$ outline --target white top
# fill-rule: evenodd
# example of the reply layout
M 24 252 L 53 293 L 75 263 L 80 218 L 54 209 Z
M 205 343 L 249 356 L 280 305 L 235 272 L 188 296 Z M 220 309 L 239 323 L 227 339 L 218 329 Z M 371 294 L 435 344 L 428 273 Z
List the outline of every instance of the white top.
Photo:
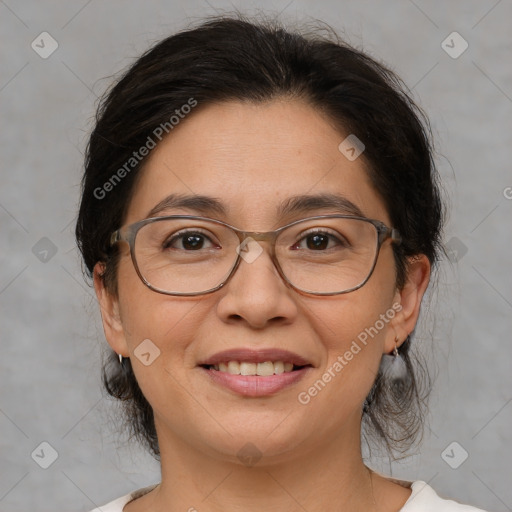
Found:
M 441 498 L 428 484 L 422 481 L 407 482 L 403 481 L 398 481 L 401 485 L 412 488 L 412 493 L 407 501 L 399 512 L 486 512 L 481 509 L 466 505 L 450 500 Z M 131 501 L 148 493 L 159 484 L 155 484 L 138 490 L 117 499 L 101 507 L 95 509 L 90 512 L 122 512 L 125 505 Z

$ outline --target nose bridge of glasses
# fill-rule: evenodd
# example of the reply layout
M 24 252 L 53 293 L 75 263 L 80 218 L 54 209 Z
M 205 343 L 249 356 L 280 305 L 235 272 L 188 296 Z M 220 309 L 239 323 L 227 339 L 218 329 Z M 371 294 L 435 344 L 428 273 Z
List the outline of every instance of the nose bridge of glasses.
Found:
M 242 261 L 250 268 L 255 268 L 254 265 L 255 260 L 259 260 L 261 264 L 265 259 L 264 267 L 271 270 L 276 273 L 276 277 L 279 275 L 285 282 L 289 282 L 283 274 L 280 265 L 277 259 L 275 248 L 275 243 L 280 231 L 261 232 L 259 231 L 247 231 L 237 230 L 236 233 L 239 238 L 240 244 L 237 250 L 238 257 L 238 261 L 232 271 L 232 275 L 238 270 Z M 267 245 L 268 251 L 266 255 L 263 253 L 267 252 L 263 248 L 264 243 Z
M 269 232 L 251 231 L 239 231 L 239 237 L 242 241 L 248 238 L 250 238 L 257 242 L 271 242 L 276 239 L 277 234 L 273 231 Z
M 267 252 L 267 257 L 276 265 L 275 256 L 275 240 L 277 239 L 278 233 L 274 232 L 246 231 L 238 230 L 236 233 L 239 239 L 239 249 L 236 251 L 243 260 L 247 263 L 252 263 L 255 259 L 259 259 L 263 252 Z M 263 250 L 265 245 L 267 246 L 267 251 Z M 249 250 L 250 256 L 248 253 Z

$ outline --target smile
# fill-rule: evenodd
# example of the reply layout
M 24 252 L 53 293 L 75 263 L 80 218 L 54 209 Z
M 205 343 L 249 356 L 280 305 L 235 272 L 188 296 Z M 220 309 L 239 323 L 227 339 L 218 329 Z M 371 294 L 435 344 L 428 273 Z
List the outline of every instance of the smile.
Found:
M 275 362 L 269 361 L 257 363 L 249 362 L 241 362 L 232 360 L 228 362 L 223 362 L 213 365 L 205 365 L 206 368 L 233 375 L 254 376 L 267 376 L 283 374 L 298 370 L 305 366 L 297 366 L 290 362 L 276 361 Z
M 297 383 L 308 373 L 314 369 L 314 365 L 305 357 L 290 351 L 272 348 L 261 348 L 257 350 L 246 347 L 240 347 L 226 350 L 210 356 L 199 362 L 198 366 L 212 384 L 246 397 L 260 397 L 269 396 Z

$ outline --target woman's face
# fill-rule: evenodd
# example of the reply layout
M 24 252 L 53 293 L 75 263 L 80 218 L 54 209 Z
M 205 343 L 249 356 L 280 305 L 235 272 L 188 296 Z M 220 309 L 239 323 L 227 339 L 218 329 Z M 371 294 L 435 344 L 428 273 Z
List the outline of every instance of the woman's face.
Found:
M 100 298 L 106 335 L 113 349 L 131 359 L 136 378 L 154 413 L 160 444 L 184 442 L 202 452 L 224 460 L 236 460 L 237 455 L 249 442 L 272 461 L 286 460 L 300 444 L 302 451 L 332 446 L 351 432 L 358 441 L 362 405 L 375 379 L 382 354 L 393 350 L 395 337 L 402 341 L 413 328 L 428 275 L 425 265 L 414 282 L 401 291 L 395 288 L 396 275 L 392 247 L 388 240 L 381 249 L 374 272 L 364 287 L 346 294 L 320 297 L 301 294 L 285 284 L 270 260 L 267 242 L 259 242 L 263 252 L 252 262 L 242 260 L 234 276 L 219 290 L 208 295 L 189 297 L 166 296 L 148 289 L 137 275 L 124 243 L 118 271 L 118 297 L 108 296 L 96 275 L 95 284 Z M 222 203 L 226 215 L 179 207 L 162 210 L 157 215 L 200 215 L 218 219 L 248 231 L 269 231 L 296 220 L 317 215 L 348 213 L 331 207 L 300 212 L 280 218 L 278 208 L 291 197 L 303 195 L 335 194 L 355 204 L 366 217 L 392 225 L 384 204 L 370 183 L 361 157 L 350 162 L 337 147 L 346 138 L 312 107 L 296 100 L 278 100 L 262 104 L 234 102 L 206 106 L 186 119 L 151 152 L 129 205 L 125 226 L 145 218 L 154 207 L 170 194 L 211 196 Z M 266 350 L 279 349 L 292 352 L 311 364 L 294 383 L 263 396 L 249 396 L 211 379 L 211 371 L 199 366 L 219 352 L 232 349 Z M 136 356 L 142 348 L 151 355 L 141 359 Z

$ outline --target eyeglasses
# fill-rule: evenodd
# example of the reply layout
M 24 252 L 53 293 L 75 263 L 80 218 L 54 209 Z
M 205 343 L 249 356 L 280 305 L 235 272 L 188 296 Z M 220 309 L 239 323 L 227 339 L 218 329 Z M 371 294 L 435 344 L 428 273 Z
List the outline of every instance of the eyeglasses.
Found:
M 156 292 L 169 295 L 191 296 L 211 293 L 223 287 L 234 274 L 242 259 L 251 264 L 264 250 L 258 242 L 268 241 L 271 260 L 284 281 L 296 290 L 315 295 L 334 295 L 351 292 L 363 286 L 369 279 L 375 267 L 381 246 L 388 239 L 397 244 L 401 244 L 401 237 L 396 229 L 388 227 L 380 221 L 360 217 L 343 215 L 326 215 L 307 218 L 296 221 L 269 232 L 253 232 L 241 230 L 221 221 L 197 216 L 175 215 L 171 216 L 148 218 L 115 231 L 110 238 L 111 246 L 122 240 L 129 244 L 133 264 L 138 275 L 145 285 Z

